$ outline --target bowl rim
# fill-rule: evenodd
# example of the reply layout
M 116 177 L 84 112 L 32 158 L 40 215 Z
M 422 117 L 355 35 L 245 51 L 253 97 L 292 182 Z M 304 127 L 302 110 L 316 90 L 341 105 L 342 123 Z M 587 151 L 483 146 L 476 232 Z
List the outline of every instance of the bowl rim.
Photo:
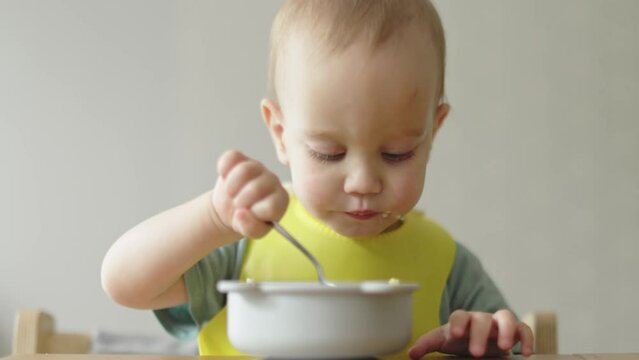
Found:
M 381 295 L 386 294 L 400 294 L 411 293 L 419 289 L 419 284 L 411 282 L 402 282 L 396 283 L 385 280 L 373 280 L 358 282 L 334 282 L 335 286 L 327 286 L 322 284 L 317 281 L 294 281 L 290 282 L 286 281 L 276 282 L 256 282 L 237 280 L 220 280 L 217 284 L 218 291 L 225 293 L 252 292 L 258 292 L 268 294 L 377 294 Z

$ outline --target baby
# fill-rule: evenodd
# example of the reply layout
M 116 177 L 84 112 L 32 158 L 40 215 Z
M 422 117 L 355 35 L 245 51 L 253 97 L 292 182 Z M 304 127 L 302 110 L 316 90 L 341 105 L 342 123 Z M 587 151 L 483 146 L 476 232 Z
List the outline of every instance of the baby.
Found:
M 227 151 L 217 161 L 218 178 L 212 190 L 193 200 L 152 217 L 125 233 L 106 254 L 102 269 L 103 288 L 116 302 L 135 308 L 152 309 L 166 329 L 181 338 L 199 335 L 200 354 L 228 355 L 238 354 L 226 337 L 225 297 L 214 288 L 220 279 L 253 279 L 257 281 L 316 280 L 316 275 L 310 263 L 271 229 L 270 221 L 279 221 L 317 256 L 331 280 L 355 281 L 396 278 L 421 284 L 414 296 L 414 336 L 406 351 L 413 360 L 432 352 L 479 356 L 508 354 L 519 341 L 523 355 L 532 354 L 532 331 L 515 317 L 477 259 L 438 225 L 413 208 L 420 199 L 433 140 L 448 114 L 449 106 L 444 100 L 445 44 L 443 29 L 435 7 L 426 0 L 353 0 L 286 1 L 275 18 L 272 29 L 268 96 L 261 102 L 262 115 L 274 143 L 278 160 L 290 168 L 292 186 L 285 188 L 277 177 L 260 163 L 237 151 Z

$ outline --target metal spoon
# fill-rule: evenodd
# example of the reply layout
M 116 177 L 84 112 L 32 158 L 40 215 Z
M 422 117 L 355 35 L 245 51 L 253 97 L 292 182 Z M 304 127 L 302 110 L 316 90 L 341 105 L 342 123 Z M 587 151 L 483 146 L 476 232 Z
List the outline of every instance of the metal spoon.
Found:
M 279 233 L 293 245 L 298 249 L 312 262 L 316 269 L 318 276 L 319 283 L 325 286 L 333 287 L 337 286 L 335 284 L 327 280 L 324 274 L 323 268 L 317 260 L 307 249 L 276 221 L 270 222 L 275 229 Z

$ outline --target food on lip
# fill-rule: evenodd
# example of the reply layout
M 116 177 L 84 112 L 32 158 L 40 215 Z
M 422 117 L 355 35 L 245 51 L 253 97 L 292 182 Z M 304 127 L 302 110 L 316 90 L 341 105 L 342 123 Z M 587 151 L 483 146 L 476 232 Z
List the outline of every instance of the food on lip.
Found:
M 390 285 L 398 285 L 400 284 L 400 280 L 396 278 L 391 278 L 391 280 L 390 278 L 388 282 L 389 284 Z
M 253 284 L 255 281 L 251 278 L 246 278 L 245 282 L 248 284 Z

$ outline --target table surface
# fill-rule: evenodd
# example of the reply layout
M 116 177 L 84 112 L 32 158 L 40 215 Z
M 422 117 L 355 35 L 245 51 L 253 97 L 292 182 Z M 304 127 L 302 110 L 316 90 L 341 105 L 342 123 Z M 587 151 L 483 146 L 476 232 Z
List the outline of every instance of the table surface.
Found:
M 87 354 L 77 355 L 55 354 L 33 354 L 31 355 L 12 355 L 8 357 L 1 358 L 0 360 L 60 360 L 64 359 L 73 360 L 172 360 L 256 360 L 256 357 L 235 357 L 213 356 L 183 356 L 161 355 L 109 355 Z M 617 354 L 576 354 L 570 355 L 566 354 L 558 355 L 534 355 L 527 358 L 519 355 L 511 356 L 499 359 L 524 360 L 639 360 L 639 353 L 633 353 L 625 354 L 619 353 Z M 438 357 L 427 357 L 426 360 L 443 359 L 449 360 L 454 359 L 476 359 L 471 358 L 467 358 L 444 356 Z

